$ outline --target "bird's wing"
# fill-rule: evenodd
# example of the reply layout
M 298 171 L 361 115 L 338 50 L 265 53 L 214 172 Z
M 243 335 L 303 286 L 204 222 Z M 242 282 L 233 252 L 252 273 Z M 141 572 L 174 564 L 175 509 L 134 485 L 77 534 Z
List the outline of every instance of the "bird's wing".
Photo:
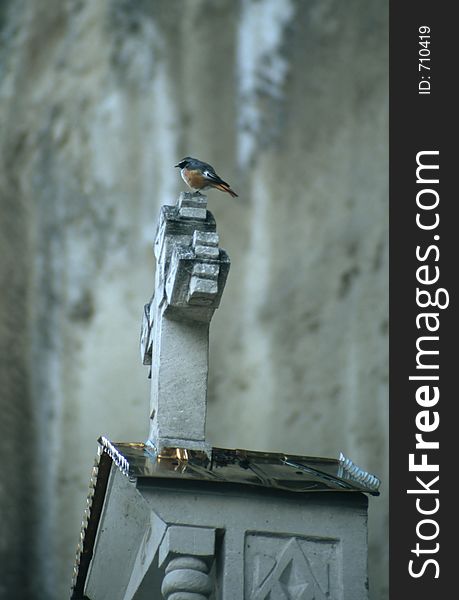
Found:
M 227 185 L 225 186 L 229 185 L 224 181 L 217 175 L 213 169 L 209 168 L 205 168 L 202 173 L 205 179 L 213 183 Z

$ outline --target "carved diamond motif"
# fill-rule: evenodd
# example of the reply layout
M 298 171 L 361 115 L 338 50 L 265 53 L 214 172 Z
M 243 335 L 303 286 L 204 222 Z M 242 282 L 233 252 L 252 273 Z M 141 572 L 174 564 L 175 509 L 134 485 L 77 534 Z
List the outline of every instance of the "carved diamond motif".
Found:
M 339 545 L 338 540 L 314 540 L 309 538 L 278 536 L 252 533 L 246 536 L 245 553 L 245 597 L 250 600 L 325 600 L 341 598 L 337 553 Z

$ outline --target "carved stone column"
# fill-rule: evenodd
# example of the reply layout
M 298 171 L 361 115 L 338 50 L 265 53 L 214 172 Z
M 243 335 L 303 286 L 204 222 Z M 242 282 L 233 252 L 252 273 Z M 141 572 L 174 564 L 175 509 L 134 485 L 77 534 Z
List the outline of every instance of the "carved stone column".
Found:
M 165 567 L 165 575 L 161 587 L 161 591 L 165 600 L 207 600 L 215 587 L 214 583 L 209 575 L 209 567 L 214 557 L 215 547 L 215 529 L 187 526 L 170 526 L 167 530 L 164 538 L 159 548 L 159 567 Z

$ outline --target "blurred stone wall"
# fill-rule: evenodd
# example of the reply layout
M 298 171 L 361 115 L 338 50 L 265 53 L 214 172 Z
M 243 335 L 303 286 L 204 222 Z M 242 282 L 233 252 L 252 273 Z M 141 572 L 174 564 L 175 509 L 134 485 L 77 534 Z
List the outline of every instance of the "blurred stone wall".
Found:
M 370 599 L 387 598 L 388 255 L 388 100 L 387 2 L 376 0 L 91 0 L 2 0 L 0 7 L 0 151 L 1 397 L 0 446 L 4 468 L 0 486 L 2 510 L 0 597 L 55 600 L 66 598 L 97 436 L 104 434 L 115 440 L 145 440 L 148 428 L 149 389 L 146 369 L 139 364 L 138 341 L 142 308 L 153 290 L 153 242 L 157 212 L 161 203 L 173 203 L 183 186 L 173 165 L 186 154 L 211 162 L 240 195 L 240 199 L 209 191 L 209 206 L 217 219 L 222 245 L 230 254 L 232 266 L 222 303 L 212 322 L 208 433 L 214 445 L 335 457 L 341 451 L 383 479 L 383 495 L 370 501 Z

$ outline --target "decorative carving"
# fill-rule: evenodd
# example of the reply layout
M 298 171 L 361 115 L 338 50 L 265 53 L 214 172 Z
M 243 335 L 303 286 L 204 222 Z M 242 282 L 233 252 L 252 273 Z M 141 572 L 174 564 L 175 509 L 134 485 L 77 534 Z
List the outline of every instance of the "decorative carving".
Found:
M 168 318 L 210 322 L 214 311 L 219 305 L 229 270 L 230 262 L 227 253 L 218 246 L 219 239 L 214 218 L 207 208 L 207 197 L 197 193 L 182 192 L 176 206 L 163 206 L 160 213 L 154 249 L 157 265 L 154 298 L 149 302 L 150 309 L 146 311 L 148 324 L 151 330 L 153 320 L 164 315 Z M 145 340 L 150 336 L 143 334 Z M 203 293 L 198 294 L 201 286 Z
M 158 560 L 160 566 L 166 565 L 164 578 L 162 583 L 161 590 L 165 600 L 207 600 L 214 588 L 212 579 L 209 575 L 209 566 L 214 558 L 215 546 L 215 530 L 211 528 L 183 526 L 170 526 L 167 530 L 159 549 Z
M 168 564 L 165 570 L 165 576 L 161 587 L 161 591 L 165 600 L 208 600 L 213 588 L 212 581 L 208 573 L 209 569 L 205 561 L 201 559 L 191 556 L 181 556 L 171 560 Z
M 278 536 L 262 534 L 250 534 L 246 536 L 245 553 L 245 586 L 247 598 L 251 600 L 327 600 L 331 598 L 337 600 L 341 597 L 340 588 L 336 586 L 337 578 L 339 574 L 336 554 L 337 540 L 312 539 L 296 537 L 289 538 Z

